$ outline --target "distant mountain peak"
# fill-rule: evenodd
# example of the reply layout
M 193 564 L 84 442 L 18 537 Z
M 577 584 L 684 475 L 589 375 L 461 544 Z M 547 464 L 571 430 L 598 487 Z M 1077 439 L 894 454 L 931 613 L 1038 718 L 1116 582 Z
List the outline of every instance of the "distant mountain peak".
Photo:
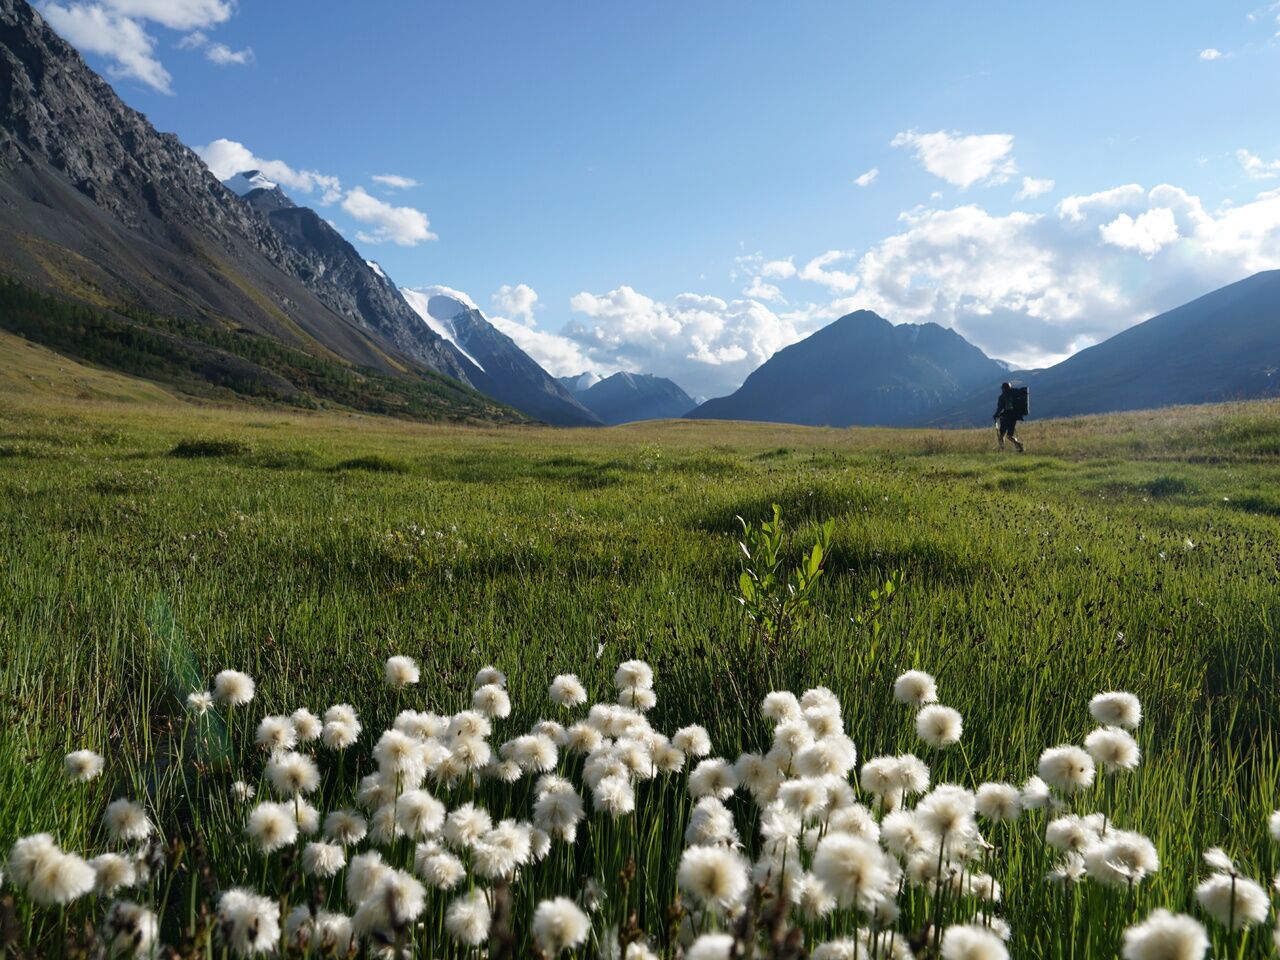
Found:
M 226 187 L 238 195 L 243 197 L 256 190 L 279 190 L 279 185 L 268 178 L 259 170 L 247 170 L 239 173 L 223 182 Z

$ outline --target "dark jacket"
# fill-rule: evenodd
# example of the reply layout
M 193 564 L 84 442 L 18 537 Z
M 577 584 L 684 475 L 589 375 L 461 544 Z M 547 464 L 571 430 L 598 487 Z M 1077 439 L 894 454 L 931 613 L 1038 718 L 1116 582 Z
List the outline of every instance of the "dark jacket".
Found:
M 1003 418 L 1005 417 L 1012 418 L 1015 416 L 1012 408 L 1012 390 L 1008 391 L 1002 391 L 998 398 L 997 407 L 993 419 Z

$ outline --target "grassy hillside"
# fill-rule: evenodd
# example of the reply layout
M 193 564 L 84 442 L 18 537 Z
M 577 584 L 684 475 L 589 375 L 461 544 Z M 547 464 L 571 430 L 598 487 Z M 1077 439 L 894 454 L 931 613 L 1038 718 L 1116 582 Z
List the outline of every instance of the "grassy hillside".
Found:
M 79 361 L 158 383 L 192 396 L 257 403 L 285 404 L 306 409 L 345 408 L 371 413 L 431 421 L 521 422 L 524 417 L 463 385 L 424 369 L 400 377 L 351 366 L 333 357 L 309 354 L 244 328 L 223 327 L 121 307 L 111 309 L 62 301 L 0 276 L 0 329 Z
M 1101 690 L 1130 689 L 1143 700 L 1142 767 L 1074 800 L 1076 812 L 1103 809 L 1156 842 L 1162 868 L 1128 895 L 1085 884 L 1065 893 L 1047 884 L 1042 811 L 989 833 L 1000 850 L 990 858 L 1017 957 L 1115 956 L 1121 930 L 1156 906 L 1193 911 L 1202 849 L 1221 844 L 1264 883 L 1280 864 L 1265 825 L 1280 792 L 1276 751 L 1280 432 L 1277 404 L 1199 408 L 1026 426 L 1027 456 L 997 455 L 989 432 L 845 431 L 684 421 L 593 431 L 435 427 L 364 416 L 155 402 L 120 386 L 120 401 L 32 395 L 20 378 L 0 377 L 0 658 L 0 849 L 32 830 L 53 830 L 67 847 L 98 853 L 105 841 L 78 813 L 121 795 L 144 798 L 193 869 L 206 864 L 217 887 L 288 871 L 287 861 L 250 853 L 225 791 L 235 775 L 259 776 L 260 760 L 214 763 L 185 717 L 183 699 L 226 666 L 253 674 L 259 695 L 235 724 L 243 737 L 261 715 L 351 702 L 374 737 L 401 707 L 455 711 L 467 706 L 471 676 L 487 662 L 507 670 L 513 707 L 493 746 L 549 713 L 546 685 L 556 673 L 577 672 L 594 698 L 611 696 L 614 667 L 628 657 L 645 657 L 657 671 L 656 728 L 705 723 L 718 756 L 769 747 L 758 704 L 769 689 L 832 688 L 862 760 L 912 750 L 932 766 L 935 782 L 1025 781 L 1044 748 L 1086 736 L 1089 698 Z M 642 788 L 634 833 L 614 832 L 600 813 L 575 850 L 528 872 L 517 893 L 517 920 L 538 896 L 578 893 L 587 874 L 607 884 L 612 923 L 634 908 L 646 934 L 662 939 L 689 801 L 679 777 Z M 776 502 L 790 531 L 789 563 L 830 519 L 835 533 L 812 624 L 785 643 L 760 646 L 735 599 L 740 568 L 738 515 L 760 521 Z M 963 748 L 936 752 L 916 739 L 908 710 L 891 700 L 892 678 L 911 667 L 936 674 L 942 701 L 964 714 Z M 61 778 L 61 755 L 84 745 L 106 754 L 109 773 L 82 793 Z M 399 698 L 383 687 L 382 661 L 394 652 L 419 659 L 423 682 Z M 869 591 L 900 568 L 904 585 L 874 631 L 852 620 L 870 610 Z M 479 794 L 495 815 L 529 816 L 525 781 L 512 790 L 485 785 Z M 908 889 L 901 926 L 904 938 L 930 915 L 930 898 Z M 422 943 L 445 955 L 436 920 L 452 896 L 432 893 Z M 1219 950 L 1261 956 L 1269 930 L 1231 940 L 1218 928 Z M 341 774 L 348 786 L 372 768 L 366 736 Z M 36 915 L 24 935 L 57 944 L 56 922 Z M 750 846 L 755 814 L 741 797 L 730 804 Z M 344 802 L 325 759 L 321 809 Z M 639 879 L 621 893 L 616 876 L 634 857 Z M 168 929 L 176 942 L 189 914 L 173 906 Z M 186 904 L 190 880 L 178 873 L 171 903 Z M 452 807 L 465 793 L 432 787 Z M 816 939 L 849 931 L 817 924 Z

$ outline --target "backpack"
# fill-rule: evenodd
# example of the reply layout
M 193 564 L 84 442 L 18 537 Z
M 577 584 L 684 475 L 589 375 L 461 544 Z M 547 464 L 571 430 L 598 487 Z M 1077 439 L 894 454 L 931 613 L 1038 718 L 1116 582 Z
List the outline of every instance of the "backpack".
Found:
M 1021 420 L 1029 416 L 1029 387 L 1024 386 L 1011 388 L 1008 410 L 1016 419 Z

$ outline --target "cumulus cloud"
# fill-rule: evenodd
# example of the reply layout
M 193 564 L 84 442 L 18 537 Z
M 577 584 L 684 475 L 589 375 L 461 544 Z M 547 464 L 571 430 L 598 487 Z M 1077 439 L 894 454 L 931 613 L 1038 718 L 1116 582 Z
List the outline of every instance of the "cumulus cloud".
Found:
M 374 182 L 391 189 L 409 189 L 420 185 L 418 181 L 412 178 L 400 175 L 392 174 L 378 174 L 371 177 Z
M 912 148 L 918 160 L 928 172 L 962 189 L 966 189 L 977 183 L 996 184 L 1005 182 L 1017 172 L 1012 153 L 1014 137 L 1009 134 L 964 135 L 958 132 L 937 131 L 926 133 L 910 130 L 896 134 L 890 146 Z
M 854 179 L 854 183 L 860 187 L 866 187 L 875 181 L 878 176 L 879 172 L 878 168 L 873 167 L 860 175 Z
M 264 159 L 257 156 L 245 145 L 228 139 L 217 139 L 205 145 L 194 147 L 195 151 L 219 180 L 225 180 L 248 170 L 260 170 L 265 176 L 281 185 L 285 190 L 309 194 L 318 193 L 321 205 L 332 204 L 342 197 L 340 178 L 312 170 L 296 169 L 283 161 Z
M 1057 206 L 1058 217 L 1074 222 L 1081 222 L 1085 220 L 1088 212 L 1093 209 L 1113 210 L 1141 203 L 1145 197 L 1145 192 L 1142 186 L 1135 184 L 1128 184 L 1090 194 L 1067 196 Z
M 79 50 L 109 58 L 108 74 L 115 78 L 136 79 L 159 93 L 171 94 L 172 76 L 155 55 L 156 40 L 144 27 L 150 22 L 172 30 L 194 31 L 178 43 L 180 47 L 205 46 L 208 38 L 200 30 L 223 23 L 231 16 L 234 8 L 231 0 L 98 0 L 94 2 L 45 0 L 37 7 L 53 29 Z M 213 62 L 223 64 L 249 62 L 252 50 L 234 51 L 222 44 L 216 44 L 206 49 L 206 57 Z
M 859 280 L 858 276 L 852 272 L 827 269 L 832 264 L 847 260 L 855 256 L 853 251 L 831 250 L 811 259 L 798 272 L 798 277 L 803 280 L 811 281 L 838 292 L 851 292 L 858 286 Z
M 491 301 L 496 312 L 529 327 L 535 326 L 534 311 L 539 297 L 534 289 L 526 284 L 520 283 L 515 285 L 504 284 L 493 294 Z
M 1155 208 L 1140 214 L 1135 218 L 1124 212 L 1114 220 L 1099 227 L 1102 242 L 1124 249 L 1135 249 L 1149 260 L 1164 247 L 1175 242 L 1179 237 L 1178 227 L 1172 210 L 1165 208 Z
M 61 4 L 50 2 L 41 5 L 39 9 L 52 28 L 80 51 L 104 56 L 112 61 L 107 69 L 108 75 L 118 79 L 128 78 L 137 80 L 159 93 L 171 94 L 171 75 L 154 55 L 155 39 L 145 31 L 140 23 L 97 4 Z
M 1199 59 L 1203 61 L 1212 61 L 1220 59 L 1225 56 L 1222 51 L 1211 47 L 1200 51 L 1199 55 Z
M 584 372 L 613 373 L 617 369 L 609 359 L 588 356 L 575 341 L 561 334 L 535 329 L 513 320 L 496 316 L 489 319 L 497 329 L 508 336 L 526 353 L 554 377 L 575 376 Z
M 1014 199 L 1030 199 L 1038 197 L 1053 190 L 1056 182 L 1052 179 L 1037 179 L 1029 177 L 1023 177 L 1021 186 Z
M 347 192 L 342 201 L 341 208 L 355 220 L 373 229 L 357 232 L 357 239 L 366 243 L 379 243 L 390 242 L 403 246 L 414 246 L 425 241 L 439 239 L 431 231 L 427 214 L 408 206 L 394 206 L 371 195 L 361 187 L 355 187 Z
M 1280 175 L 1280 159 L 1267 161 L 1245 149 L 1241 148 L 1236 151 L 1236 156 L 1246 176 L 1252 179 L 1260 180 L 1274 178 Z

